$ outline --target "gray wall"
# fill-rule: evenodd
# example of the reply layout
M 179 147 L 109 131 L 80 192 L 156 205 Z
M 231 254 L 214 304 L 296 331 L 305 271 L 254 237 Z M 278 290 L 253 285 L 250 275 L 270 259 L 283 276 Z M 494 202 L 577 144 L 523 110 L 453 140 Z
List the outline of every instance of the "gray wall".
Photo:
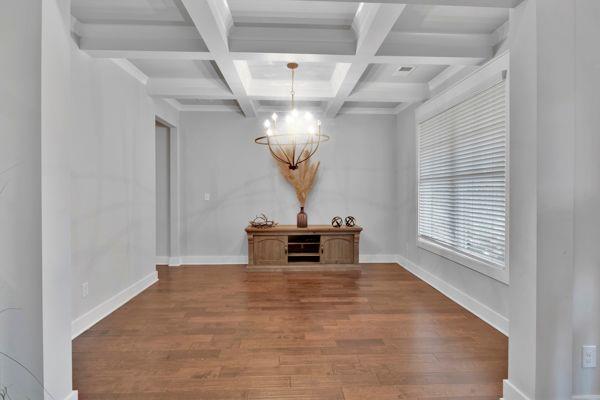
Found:
M 240 115 L 229 113 L 197 113 L 185 112 L 180 115 L 181 154 L 180 158 L 181 168 L 182 250 L 183 256 L 220 258 L 239 262 L 248 254 L 244 230 L 250 218 L 262 212 L 283 224 L 294 224 L 299 207 L 293 189 L 281 176 L 267 148 L 255 144 L 252 140 L 262 132 L 262 118 L 247 119 Z M 333 216 L 354 215 L 365 230 L 361 239 L 361 255 L 395 254 L 397 246 L 397 231 L 395 227 L 396 199 L 396 139 L 395 116 L 344 115 L 332 120 L 323 121 L 325 130 L 333 139 L 320 148 L 317 158 L 323 160 L 316 185 L 309 198 L 306 210 L 311 224 L 328 224 Z M 204 201 L 204 193 L 211 193 L 210 201 Z
M 169 167 L 170 159 L 169 155 L 170 151 L 169 140 L 169 129 L 161 125 L 156 125 L 156 255 L 162 258 L 170 256 L 170 202 Z
M 15 308 L 0 313 L 0 351 L 9 354 L 27 366 L 39 380 L 43 380 L 42 359 L 42 274 L 41 217 L 41 39 L 42 1 L 9 0 L 0 2 L 0 73 L 2 79 L 0 87 L 0 252 L 3 258 L 0 268 L 0 310 Z M 4 356 L 0 355 L 0 386 L 11 386 L 11 395 L 16 398 L 42 399 L 40 388 L 31 377 Z
M 71 187 L 73 284 L 72 289 L 73 315 L 75 319 L 155 271 L 156 238 L 155 233 L 156 206 L 155 185 L 155 124 L 154 103 L 146 93 L 145 87 L 109 60 L 92 59 L 73 46 L 72 53 L 71 165 L 72 177 Z M 83 299 L 81 285 L 85 282 L 89 282 L 89 296 Z

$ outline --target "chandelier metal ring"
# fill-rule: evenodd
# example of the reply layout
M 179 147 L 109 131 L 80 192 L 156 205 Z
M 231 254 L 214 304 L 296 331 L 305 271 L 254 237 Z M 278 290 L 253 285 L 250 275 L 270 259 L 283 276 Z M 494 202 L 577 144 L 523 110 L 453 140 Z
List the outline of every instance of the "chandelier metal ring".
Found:
M 288 63 L 287 66 L 291 71 L 291 110 L 286 116 L 283 122 L 279 122 L 279 117 L 276 112 L 268 119 L 264 121 L 265 135 L 259 137 L 255 139 L 255 143 L 262 145 L 266 145 L 269 149 L 272 156 L 278 161 L 288 165 L 290 169 L 294 170 L 298 168 L 298 165 L 312 157 L 318 150 L 320 143 L 327 141 L 331 138 L 321 132 L 321 121 L 314 119 L 313 115 L 309 112 L 301 113 L 296 109 L 295 98 L 295 89 L 294 85 L 295 71 L 298 67 L 298 63 Z

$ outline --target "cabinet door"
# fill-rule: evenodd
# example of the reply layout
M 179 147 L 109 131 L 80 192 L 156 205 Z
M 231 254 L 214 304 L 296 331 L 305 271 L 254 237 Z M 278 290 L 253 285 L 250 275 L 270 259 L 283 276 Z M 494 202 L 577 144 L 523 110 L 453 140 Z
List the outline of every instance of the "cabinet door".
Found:
M 280 265 L 287 264 L 287 236 L 255 236 L 254 241 L 254 261 L 256 265 Z
M 321 263 L 332 264 L 354 264 L 354 235 L 333 235 L 329 236 L 323 235 L 321 238 L 321 249 L 322 253 L 321 258 Z

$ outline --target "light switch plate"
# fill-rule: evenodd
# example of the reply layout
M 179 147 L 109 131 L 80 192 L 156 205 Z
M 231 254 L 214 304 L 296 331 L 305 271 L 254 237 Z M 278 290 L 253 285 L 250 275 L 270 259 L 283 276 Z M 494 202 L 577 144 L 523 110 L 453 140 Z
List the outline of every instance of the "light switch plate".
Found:
M 597 368 L 597 347 L 594 345 L 586 345 L 582 347 L 582 368 Z
M 206 201 L 210 201 L 210 193 L 204 193 L 204 200 Z

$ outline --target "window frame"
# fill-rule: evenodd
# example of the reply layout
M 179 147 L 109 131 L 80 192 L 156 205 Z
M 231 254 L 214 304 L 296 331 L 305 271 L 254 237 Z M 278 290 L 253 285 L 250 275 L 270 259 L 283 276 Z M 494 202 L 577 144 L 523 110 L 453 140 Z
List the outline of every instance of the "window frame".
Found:
M 510 93 L 509 52 L 507 51 L 485 64 L 479 69 L 466 77 L 451 87 L 424 103 L 416 109 L 415 116 L 416 148 L 416 208 L 417 212 L 416 229 L 416 243 L 419 248 L 438 255 L 506 284 L 509 284 L 509 258 L 510 250 L 509 246 L 510 218 Z M 420 223 L 419 219 L 420 179 L 420 141 L 419 124 L 424 121 L 468 99 L 498 83 L 501 79 L 505 79 L 506 125 L 506 177 L 505 200 L 506 207 L 505 228 L 505 264 L 501 265 L 466 253 L 454 247 L 440 243 L 434 240 L 420 236 L 419 231 Z

